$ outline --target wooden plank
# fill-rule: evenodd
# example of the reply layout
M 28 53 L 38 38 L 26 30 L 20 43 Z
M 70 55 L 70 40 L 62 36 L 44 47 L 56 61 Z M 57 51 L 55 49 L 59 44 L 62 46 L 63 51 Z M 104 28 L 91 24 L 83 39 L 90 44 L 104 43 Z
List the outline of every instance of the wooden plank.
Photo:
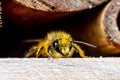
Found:
M 39 58 L 1 58 L 0 61 L 0 80 L 102 80 L 116 80 L 120 79 L 120 58 L 74 58 L 65 58 L 57 59 Z

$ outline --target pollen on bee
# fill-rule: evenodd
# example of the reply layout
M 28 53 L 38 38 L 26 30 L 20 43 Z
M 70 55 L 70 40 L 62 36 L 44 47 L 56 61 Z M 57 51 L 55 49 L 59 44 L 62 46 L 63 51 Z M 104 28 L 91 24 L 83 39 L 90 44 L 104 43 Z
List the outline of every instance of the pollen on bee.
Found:
M 73 40 L 70 34 L 63 31 L 51 31 L 53 32 L 49 32 L 46 37 L 42 39 L 37 39 L 39 40 L 37 45 L 34 46 L 36 47 L 32 46 L 29 50 L 29 53 L 25 55 L 29 55 L 26 57 L 32 56 L 36 56 L 37 58 L 40 57 L 51 57 L 58 58 L 71 57 L 75 54 L 73 53 L 76 52 L 82 57 L 87 57 L 84 52 L 78 44 L 76 44 L 76 42 L 79 43 L 83 43 L 84 42 L 79 41 L 77 41 Z M 88 45 L 88 43 L 85 43 L 85 41 L 84 44 Z M 75 41 L 73 42 L 72 43 L 71 45 L 71 40 L 72 41 Z
M 100 56 L 100 58 L 103 58 L 103 56 Z

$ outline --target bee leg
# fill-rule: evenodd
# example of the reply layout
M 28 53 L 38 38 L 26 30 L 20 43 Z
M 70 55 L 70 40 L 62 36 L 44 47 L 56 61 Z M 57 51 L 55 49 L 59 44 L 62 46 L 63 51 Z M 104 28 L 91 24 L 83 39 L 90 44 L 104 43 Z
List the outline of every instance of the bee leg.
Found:
M 85 55 L 84 51 L 79 47 L 81 46 L 76 45 L 78 44 L 73 43 L 73 47 L 76 48 L 74 49 L 78 51 L 80 56 L 84 58 L 87 58 L 89 56 L 85 56 Z
M 37 50 L 37 46 L 32 46 L 34 47 L 30 48 L 28 52 L 27 53 L 26 55 L 25 53 L 25 58 L 32 57 L 30 56 L 34 55 L 34 52 L 35 54 Z
M 48 46 L 48 50 L 47 53 L 49 54 L 49 58 L 52 58 L 52 56 L 54 49 L 51 48 L 51 46 Z
M 42 46 L 41 47 L 40 46 L 35 54 L 37 59 L 41 54 L 42 54 L 43 50 L 44 47 Z
M 52 55 L 51 46 L 47 43 L 40 43 L 42 44 L 38 45 L 38 51 L 36 53 L 36 58 L 38 58 L 41 54 L 42 56 L 43 57 L 52 57 Z

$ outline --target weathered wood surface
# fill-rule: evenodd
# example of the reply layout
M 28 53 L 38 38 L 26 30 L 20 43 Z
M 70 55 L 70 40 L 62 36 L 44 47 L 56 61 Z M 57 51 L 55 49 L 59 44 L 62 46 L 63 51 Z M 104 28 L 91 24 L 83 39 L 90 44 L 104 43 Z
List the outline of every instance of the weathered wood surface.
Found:
M 0 80 L 120 80 L 120 58 L 79 58 L 73 59 L 75 58 L 57 59 L 53 59 L 43 58 L 45 59 L 37 58 L 4 58 L 2 59 L 1 57 L 0 62 Z
M 97 53 L 97 54 L 106 55 L 113 55 L 117 54 L 120 55 L 120 28 L 119 24 L 120 20 L 118 19 L 120 19 L 119 14 L 120 16 L 120 0 L 110 0 L 110 2 L 109 2 L 100 9 L 97 13 L 93 13 L 90 17 L 89 19 L 88 17 L 89 22 L 86 21 L 83 26 L 85 26 L 85 28 L 80 31 L 76 32 L 77 33 L 81 35 L 78 36 L 82 36 L 79 38 L 87 41 L 88 41 L 88 42 L 93 44 L 97 46 L 98 48 L 99 46 L 99 51 L 96 51 Z M 82 24 L 77 25 L 79 26 Z M 83 33 L 80 34 L 80 32 L 81 32 Z M 99 53 L 97 52 L 101 52 Z
M 28 31 L 30 28 L 34 28 L 38 26 L 40 27 L 44 25 L 49 24 L 64 17 L 68 16 L 74 13 L 84 11 L 82 10 L 90 9 L 103 3 L 109 0 L 4 0 L 3 3 L 3 11 L 4 15 L 3 13 L 5 19 L 7 20 L 16 24 L 18 24 L 17 27 L 20 25 L 20 29 L 22 26 L 25 30 L 26 26 Z
M 109 0 L 58 0 L 60 1 L 56 0 L 13 0 L 20 3 L 23 5 L 31 8 L 40 10 L 45 11 L 53 11 L 51 12 L 58 11 L 62 12 L 73 11 L 80 11 L 86 9 L 90 9 L 103 3 Z

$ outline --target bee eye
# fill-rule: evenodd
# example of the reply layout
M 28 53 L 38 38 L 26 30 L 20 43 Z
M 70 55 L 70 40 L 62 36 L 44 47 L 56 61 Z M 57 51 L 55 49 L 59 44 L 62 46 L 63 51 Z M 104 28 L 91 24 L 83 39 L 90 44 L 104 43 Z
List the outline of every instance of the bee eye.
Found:
M 72 47 L 72 40 L 69 45 L 71 50 Z
M 58 40 L 55 40 L 53 43 L 53 47 L 57 47 L 58 45 Z

